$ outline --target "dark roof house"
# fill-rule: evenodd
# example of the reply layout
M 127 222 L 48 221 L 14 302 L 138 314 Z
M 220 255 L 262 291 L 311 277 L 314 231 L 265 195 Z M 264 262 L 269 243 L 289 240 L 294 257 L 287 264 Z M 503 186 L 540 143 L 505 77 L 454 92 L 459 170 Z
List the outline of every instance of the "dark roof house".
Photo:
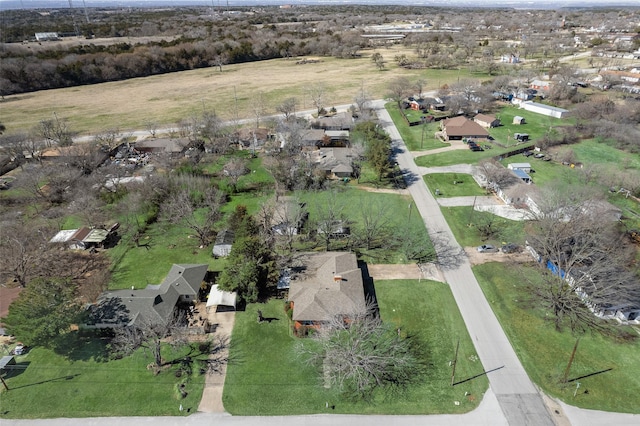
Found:
M 201 286 L 207 272 L 208 264 L 174 264 L 162 283 L 157 285 L 147 285 L 144 289 L 118 290 L 105 292 L 100 297 L 97 304 L 90 307 L 90 318 L 87 323 L 87 327 L 104 328 L 112 328 L 144 324 L 166 324 L 171 320 L 177 305 L 181 303 L 191 303 L 197 301 Z

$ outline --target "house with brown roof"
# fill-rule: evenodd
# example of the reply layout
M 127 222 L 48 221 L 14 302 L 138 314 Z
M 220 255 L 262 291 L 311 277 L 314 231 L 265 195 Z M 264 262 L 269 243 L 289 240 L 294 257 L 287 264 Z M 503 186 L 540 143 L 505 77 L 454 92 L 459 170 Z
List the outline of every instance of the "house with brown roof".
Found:
M 492 115 L 482 114 L 477 114 L 474 118 L 474 122 L 478 124 L 484 128 L 490 128 L 499 127 L 501 124 L 500 120 L 496 118 L 496 117 Z
M 350 148 L 322 148 L 312 153 L 312 156 L 318 170 L 322 171 L 327 176 L 334 179 L 349 178 L 353 173 L 353 168 L 352 164 L 353 160 L 353 150 Z
M 488 138 L 489 134 L 486 129 L 485 129 L 477 123 L 462 116 L 458 116 L 445 120 L 441 121 L 441 127 L 445 140 L 461 140 L 464 138 L 471 138 L 484 139 Z
M 293 311 L 292 316 L 294 327 L 298 332 L 319 327 L 338 315 L 348 316 L 365 306 L 365 298 L 362 271 L 358 266 L 355 254 L 348 252 L 325 252 L 321 253 L 308 253 L 303 255 L 301 262 L 304 266 L 290 276 L 288 300 Z

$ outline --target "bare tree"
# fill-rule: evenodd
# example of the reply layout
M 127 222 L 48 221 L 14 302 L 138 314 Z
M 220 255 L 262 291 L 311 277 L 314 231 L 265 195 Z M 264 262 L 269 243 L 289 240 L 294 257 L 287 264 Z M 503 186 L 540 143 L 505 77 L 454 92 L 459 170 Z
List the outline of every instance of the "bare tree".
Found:
M 381 244 L 390 235 L 391 217 L 392 213 L 388 204 L 379 200 L 372 203 L 361 197 L 358 204 L 358 212 L 360 227 L 355 230 L 356 237 L 364 244 L 367 249 L 371 249 Z
M 312 346 L 301 345 L 297 347 L 298 353 L 308 362 L 320 369 L 320 377 L 326 384 L 336 388 L 345 396 L 352 399 L 369 399 L 375 390 L 381 387 L 396 386 L 401 387 L 419 379 L 426 370 L 420 355 L 423 349 L 414 336 L 406 337 L 397 329 L 389 324 L 383 323 L 372 304 L 364 306 L 355 306 L 351 312 L 336 314 L 328 321 L 324 323 L 313 337 L 317 344 Z
M 486 188 L 489 190 L 496 190 L 499 188 L 505 188 L 518 182 L 519 180 L 512 172 L 494 159 L 485 159 L 478 162 L 477 171 L 486 183 Z
M 371 59 L 373 63 L 374 62 L 376 66 L 379 70 L 383 70 L 385 67 L 385 62 L 383 57 L 381 53 L 377 52 L 376 52 L 372 55 Z
M 297 101 L 295 97 L 291 97 L 286 99 L 280 104 L 275 109 L 282 114 L 285 121 L 289 121 L 293 117 L 295 116 Z
M 325 102 L 326 102 L 327 89 L 325 85 L 321 83 L 316 83 L 310 85 L 307 89 L 307 93 L 311 100 L 319 115 L 324 111 Z
M 9 224 L 5 222 L 2 226 L 4 231 L 0 235 L 0 256 L 2 259 L 3 266 L 0 270 L 0 276 L 3 282 L 12 281 L 21 287 L 26 287 L 29 281 L 35 276 L 36 272 L 33 266 L 39 264 L 41 259 L 41 247 L 46 243 L 45 234 L 46 230 L 29 228 L 20 223 Z
M 147 119 L 144 124 L 147 131 L 148 131 L 152 138 L 156 138 L 158 128 L 158 124 L 157 121 L 151 119 Z
M 258 92 L 253 98 L 251 104 L 251 108 L 253 113 L 256 120 L 256 130 L 260 125 L 260 121 L 267 111 L 267 100 L 263 92 Z
M 201 247 L 207 246 L 210 242 L 213 232 L 213 225 L 220 219 L 221 215 L 220 209 L 223 202 L 223 194 L 216 189 L 209 186 L 207 181 L 203 180 L 201 181 L 196 178 L 189 177 L 177 183 L 183 186 L 178 188 L 171 194 L 163 205 L 164 212 L 169 221 L 185 226 L 196 234 Z
M 175 311 L 173 315 L 166 323 L 152 320 L 144 316 L 140 316 L 135 325 L 131 325 L 115 329 L 115 336 L 112 341 L 112 346 L 115 352 L 122 355 L 129 355 L 139 348 L 145 348 L 151 352 L 153 359 L 153 365 L 155 373 L 158 374 L 164 363 L 161 352 L 163 344 L 165 341 L 175 346 L 180 346 L 185 344 L 184 333 L 183 333 L 186 323 L 186 319 L 184 313 L 180 311 Z M 173 339 L 167 339 L 170 335 Z
M 230 180 L 233 189 L 233 193 L 237 191 L 237 187 L 238 181 L 241 176 L 246 175 L 249 171 L 247 167 L 247 160 L 243 158 L 233 157 L 224 165 L 223 172 L 226 177 Z
M 117 147 L 119 145 L 122 136 L 118 128 L 111 128 L 95 135 L 94 139 L 94 143 L 98 146 L 102 146 L 106 147 L 110 151 Z
M 398 77 L 393 80 L 388 84 L 388 88 L 391 98 L 396 102 L 399 107 L 403 99 L 409 95 L 411 90 L 411 84 L 409 80 L 405 77 Z
M 49 146 L 54 143 L 60 146 L 68 146 L 73 143 L 71 130 L 68 127 L 67 120 L 59 118 L 55 112 L 53 119 L 41 120 L 36 130 L 38 136 L 45 140 Z
M 228 64 L 229 60 L 227 55 L 223 53 L 218 55 L 214 56 L 213 64 L 219 68 L 219 72 L 222 72 L 222 66 Z
M 545 270 L 540 279 L 528 279 L 533 303 L 549 311 L 557 330 L 566 325 L 573 331 L 602 328 L 602 322 L 593 314 L 608 306 L 626 306 L 640 298 L 640 285 L 629 269 L 633 254 L 615 227 L 615 223 L 607 219 L 606 207 L 589 193 L 576 188 L 548 191 L 534 213 L 535 219 L 529 227 L 528 240 L 540 256 L 540 264 Z
M 327 197 L 323 197 L 321 201 L 316 204 L 317 225 L 316 229 L 319 236 L 323 241 L 325 246 L 325 250 L 330 251 L 331 238 L 335 238 L 336 231 L 336 227 L 347 227 L 346 216 L 344 212 L 344 207 L 337 199 L 335 191 L 329 192 Z

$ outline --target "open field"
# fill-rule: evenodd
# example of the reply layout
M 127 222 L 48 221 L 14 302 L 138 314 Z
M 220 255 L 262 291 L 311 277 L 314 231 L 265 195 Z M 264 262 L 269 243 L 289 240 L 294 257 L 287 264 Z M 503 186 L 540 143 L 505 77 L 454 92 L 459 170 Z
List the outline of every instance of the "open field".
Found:
M 418 335 L 427 345 L 429 371 L 424 381 L 396 394 L 377 393 L 371 403 L 348 402 L 338 396 L 334 390 L 324 388 L 318 378 L 316 369 L 297 359 L 295 347 L 299 344 L 313 344 L 312 340 L 295 338 L 290 335 L 288 319 L 284 310 L 283 300 L 272 300 L 265 304 L 249 304 L 245 312 L 236 312 L 236 322 L 232 337 L 231 352 L 232 361 L 228 367 L 223 398 L 225 409 L 236 415 L 288 415 L 326 412 L 325 403 L 336 406 L 331 412 L 340 413 L 387 414 L 460 413 L 470 411 L 478 405 L 488 385 L 485 376 L 451 387 L 449 362 L 453 356 L 458 338 L 460 342 L 459 360 L 456 371 L 456 379 L 464 380 L 483 371 L 449 288 L 445 284 L 422 280 L 393 280 L 375 282 L 382 318 L 409 333 Z M 259 308 L 266 317 L 276 317 L 277 321 L 259 324 L 255 319 Z M 460 405 L 455 406 L 454 401 L 460 401 Z
M 639 413 L 638 395 L 640 391 L 640 375 L 636 374 L 640 367 L 640 359 L 637 355 L 640 345 L 640 340 L 622 343 L 595 333 L 582 336 L 569 377 L 570 383 L 564 385 L 558 384 L 566 367 L 576 339 L 569 331 L 556 332 L 551 321 L 545 321 L 542 313 L 523 308 L 522 304 L 528 296 L 522 285 L 522 274 L 539 274 L 533 265 L 522 270 L 507 264 L 487 263 L 474 267 L 474 272 L 488 300 L 531 379 L 551 396 L 560 398 L 569 404 L 585 408 L 609 411 Z M 575 397 L 576 381 L 581 385 Z
M 407 70 L 399 68 L 390 60 L 385 70 L 379 71 L 370 59 L 371 51 L 364 51 L 362 57 L 353 59 L 320 58 L 320 62 L 296 65 L 296 59 L 280 59 L 224 66 L 222 72 L 215 67 L 92 85 L 43 91 L 10 96 L 0 102 L 2 121 L 9 133 L 28 130 L 44 119 L 52 119 L 54 111 L 60 118 L 69 119 L 69 128 L 82 134 L 93 133 L 116 127 L 123 131 L 144 129 L 147 121 L 170 125 L 193 114 L 201 113 L 203 109 L 215 110 L 224 119 L 252 117 L 251 100 L 254 93 L 263 92 L 269 103 L 267 114 L 275 114 L 275 106 L 291 96 L 298 99 L 298 109 L 313 109 L 311 102 L 304 90 L 314 84 L 324 84 L 327 88 L 327 106 L 352 103 L 355 96 L 363 88 L 373 98 L 385 97 L 389 80 L 402 76 L 412 79 L 422 78 L 427 80 L 426 90 L 435 90 L 438 86 L 461 76 L 469 76 L 469 71 L 447 70 Z M 390 59 L 407 49 L 398 46 L 379 50 L 385 58 Z

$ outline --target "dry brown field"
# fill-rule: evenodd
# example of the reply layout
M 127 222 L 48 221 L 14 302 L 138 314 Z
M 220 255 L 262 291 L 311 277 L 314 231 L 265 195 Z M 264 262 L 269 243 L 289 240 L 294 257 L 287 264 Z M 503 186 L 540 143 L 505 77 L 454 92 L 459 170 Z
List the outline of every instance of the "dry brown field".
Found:
M 268 102 L 268 114 L 276 114 L 275 107 L 288 97 L 297 97 L 299 110 L 312 109 L 311 99 L 304 93 L 310 85 L 322 83 L 327 87 L 327 107 L 351 103 L 362 87 L 374 98 L 384 98 L 389 81 L 399 76 L 405 76 L 412 79 L 423 78 L 427 80 L 426 91 L 459 77 L 460 71 L 422 70 L 406 70 L 397 67 L 393 59 L 399 53 L 411 54 L 411 50 L 398 46 L 379 49 L 386 61 L 386 68 L 380 72 L 371 60 L 372 51 L 365 51 L 362 57 L 354 59 L 320 58 L 320 62 L 297 65 L 296 61 L 302 58 L 273 60 L 224 66 L 221 72 L 215 67 L 78 87 L 42 91 L 6 97 L 0 104 L 0 120 L 7 128 L 7 133 L 30 130 L 41 120 L 53 118 L 54 114 L 69 121 L 69 127 L 80 134 L 89 134 L 115 128 L 125 131 L 144 129 L 146 122 L 153 121 L 161 125 L 169 125 L 205 109 L 214 110 L 224 119 L 232 119 L 236 114 L 240 118 L 253 118 L 251 103 L 256 93 L 263 92 Z

